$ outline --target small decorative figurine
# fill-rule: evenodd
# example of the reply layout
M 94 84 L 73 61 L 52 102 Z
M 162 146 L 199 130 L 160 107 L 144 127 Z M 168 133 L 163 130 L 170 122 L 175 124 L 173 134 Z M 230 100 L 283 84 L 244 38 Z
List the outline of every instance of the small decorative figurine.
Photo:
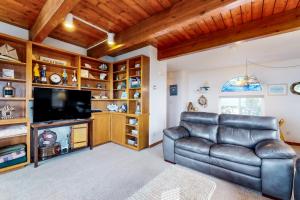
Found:
M 127 99 L 128 97 L 127 92 L 122 92 L 121 97 L 119 98 L 123 99 Z
M 141 114 L 141 109 L 139 101 L 136 105 L 135 115 L 136 114 L 137 115 Z
M 134 99 L 139 99 L 140 97 L 140 93 L 136 91 L 134 94 Z
M 124 112 L 122 113 L 127 112 L 127 104 L 122 104 L 119 109 L 119 112 Z
M 102 83 L 97 83 L 96 86 L 96 88 L 103 89 L 103 87 Z
M 108 68 L 107 64 L 104 63 L 100 65 L 99 68 L 100 70 L 107 71 L 108 69 Z
M 62 81 L 63 85 L 67 85 L 68 77 L 66 70 L 67 69 L 63 69 L 62 77 Z
M 14 118 L 13 111 L 15 111 L 15 108 L 14 107 L 9 105 L 6 105 L 0 109 L 1 117 L 1 119 L 10 119 Z
M 197 110 L 196 106 L 195 108 L 192 102 L 189 102 L 188 104 L 187 111 L 189 112 L 193 112 L 197 111 Z
M 40 74 L 39 65 L 40 64 L 36 63 L 33 70 L 33 74 L 34 78 L 33 82 L 36 83 L 38 83 L 40 78 Z
M 73 86 L 77 86 L 77 75 L 76 70 L 73 70 L 72 79 L 72 84 Z
M 15 88 L 13 87 L 12 86 L 10 82 L 7 82 L 6 86 L 3 88 L 3 97 L 7 98 L 14 97 L 15 95 Z
M 41 83 L 45 83 L 46 84 L 47 83 L 46 70 L 46 65 L 44 65 L 42 66 L 41 75 Z
M 107 75 L 106 73 L 100 73 L 100 78 L 99 76 L 100 80 L 105 80 L 105 79 Z

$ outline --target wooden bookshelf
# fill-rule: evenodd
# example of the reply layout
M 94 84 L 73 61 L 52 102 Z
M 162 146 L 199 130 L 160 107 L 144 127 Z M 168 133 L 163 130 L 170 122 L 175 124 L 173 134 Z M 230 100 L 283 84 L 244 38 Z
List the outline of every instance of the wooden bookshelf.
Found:
M 28 65 L 31 55 L 31 45 L 27 41 L 6 35 L 0 33 L 0 45 L 7 44 L 16 49 L 18 57 L 18 61 L 4 60 L 0 59 L 0 71 L 2 72 L 3 69 L 9 69 L 14 71 L 14 77 L 10 78 L 4 77 L 0 77 L 0 85 L 1 89 L 0 100 L 0 108 L 9 105 L 16 109 L 12 111 L 13 115 L 13 118 L 9 119 L 0 119 L 0 126 L 3 127 L 4 126 L 25 125 L 27 130 L 24 134 L 20 135 L 15 135 L 4 137 L 0 136 L 0 148 L 4 148 L 7 146 L 19 144 L 26 144 L 26 155 L 28 161 L 4 168 L 0 168 L 0 173 L 19 168 L 25 166 L 29 163 L 30 159 L 30 140 L 29 113 L 28 98 L 29 92 L 29 87 L 30 83 L 29 78 L 30 74 L 28 69 Z M 3 92 L 2 88 L 9 82 L 15 89 L 15 93 L 13 97 L 3 97 Z

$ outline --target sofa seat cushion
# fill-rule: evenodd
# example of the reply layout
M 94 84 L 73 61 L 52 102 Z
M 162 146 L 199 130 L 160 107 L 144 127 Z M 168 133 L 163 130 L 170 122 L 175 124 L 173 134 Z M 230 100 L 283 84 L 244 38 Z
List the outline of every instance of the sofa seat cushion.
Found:
M 210 158 L 208 154 L 207 155 L 203 154 L 196 153 L 191 151 L 183 150 L 185 149 L 175 148 L 175 155 L 179 155 L 183 157 L 189 158 L 195 160 L 207 163 L 209 164 L 210 160 Z
M 195 137 L 187 137 L 175 141 L 175 148 L 183 149 L 184 150 L 189 151 L 200 154 L 209 155 L 210 148 L 214 143 L 206 139 Z
M 261 166 L 261 160 L 254 152 L 254 150 L 245 147 L 227 144 L 215 144 L 211 146 L 210 152 L 210 156 L 238 163 L 248 165 L 257 166 Z
M 210 164 L 226 169 L 236 172 L 259 178 L 261 177 L 261 167 L 242 164 L 235 162 L 230 161 L 218 158 L 212 157 L 210 157 Z

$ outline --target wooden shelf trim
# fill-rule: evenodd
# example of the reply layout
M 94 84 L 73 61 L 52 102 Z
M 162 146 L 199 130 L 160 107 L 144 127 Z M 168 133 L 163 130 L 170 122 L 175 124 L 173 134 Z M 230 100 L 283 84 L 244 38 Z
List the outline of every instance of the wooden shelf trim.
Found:
M 24 82 L 25 84 L 26 80 L 25 79 L 21 79 L 11 78 L 0 77 L 0 81 L 15 82 Z
M 6 125 L 21 124 L 26 123 L 29 121 L 25 118 L 16 118 L 14 119 L 6 119 L 0 120 L 0 125 Z
M 77 67 L 67 66 L 56 64 L 54 64 L 47 62 L 34 59 L 32 61 L 36 63 L 42 64 L 43 65 L 47 65 L 52 67 L 63 68 L 77 70 L 78 68 Z
M 24 66 L 25 68 L 26 64 L 27 63 L 22 62 L 18 62 L 14 61 L 4 60 L 0 59 L 0 64 L 7 64 L 11 65 Z
M 70 88 L 76 89 L 77 87 L 78 86 L 64 85 L 56 85 L 46 84 L 36 83 L 32 83 L 33 88 L 34 87 L 38 87 L 51 88 L 67 89 Z
M 103 80 L 95 78 L 89 78 L 81 77 L 81 79 L 86 80 L 92 81 L 105 82 L 109 82 L 109 80 Z
M 26 101 L 26 98 L 24 97 L 0 97 L 0 101 Z
M 109 71 L 107 70 L 101 70 L 93 68 L 81 67 L 81 69 L 83 69 L 92 71 L 102 73 L 109 73 Z

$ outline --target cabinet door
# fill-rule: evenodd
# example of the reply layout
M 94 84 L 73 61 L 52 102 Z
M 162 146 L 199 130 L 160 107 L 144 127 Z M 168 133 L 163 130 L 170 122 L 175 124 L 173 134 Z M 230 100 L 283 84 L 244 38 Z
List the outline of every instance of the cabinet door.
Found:
M 106 113 L 93 113 L 93 120 L 94 118 L 93 125 L 93 144 L 96 145 L 97 145 L 111 141 L 110 140 L 110 114 Z
M 125 125 L 126 119 L 125 115 L 117 114 L 111 114 L 111 138 L 112 142 L 114 142 L 120 144 L 124 144 L 125 136 Z

